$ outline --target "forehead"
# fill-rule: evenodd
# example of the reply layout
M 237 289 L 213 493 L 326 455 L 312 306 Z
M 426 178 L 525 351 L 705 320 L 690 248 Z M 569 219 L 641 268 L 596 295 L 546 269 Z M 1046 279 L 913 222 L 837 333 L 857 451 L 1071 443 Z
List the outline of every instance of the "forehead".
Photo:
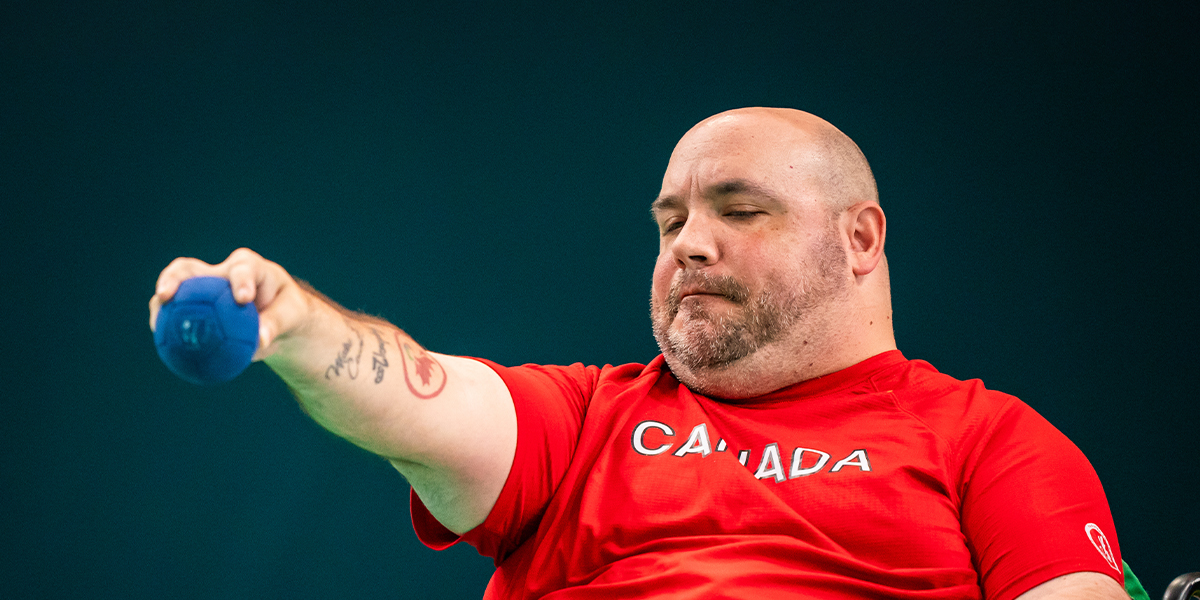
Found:
M 659 198 L 688 198 L 696 192 L 751 193 L 773 196 L 782 200 L 804 198 L 812 185 L 813 142 L 808 134 L 781 120 L 766 118 L 726 118 L 701 123 L 683 137 L 673 152 L 664 177 Z

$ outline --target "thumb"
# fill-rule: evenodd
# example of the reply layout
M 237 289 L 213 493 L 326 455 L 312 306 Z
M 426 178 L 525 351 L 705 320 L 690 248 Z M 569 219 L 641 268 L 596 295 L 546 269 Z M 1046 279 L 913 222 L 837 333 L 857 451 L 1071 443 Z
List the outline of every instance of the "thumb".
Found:
M 267 319 L 260 315 L 258 337 L 258 345 L 252 359 L 254 361 L 261 361 L 269 355 L 268 348 L 273 340 L 275 335 L 273 327 L 269 324 Z

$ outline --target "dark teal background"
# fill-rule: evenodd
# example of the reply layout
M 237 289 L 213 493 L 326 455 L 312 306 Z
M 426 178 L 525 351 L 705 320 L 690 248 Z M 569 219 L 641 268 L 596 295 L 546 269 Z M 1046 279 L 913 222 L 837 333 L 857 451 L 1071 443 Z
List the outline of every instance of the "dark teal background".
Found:
M 693 123 L 720 110 L 747 105 L 797 106 L 829 119 L 861 144 L 876 171 L 886 213 L 898 342 L 907 355 L 1022 397 L 1083 448 L 1106 486 L 1124 555 L 1156 598 L 1175 574 L 1200 569 L 1197 449 L 1197 163 L 1199 46 L 1197 4 L 895 3 L 690 2 L 677 5 L 435 2 L 168 3 L 164 2 L 7 2 L 0 5 L 0 182 L 3 269 L 0 458 L 0 598 L 478 598 L 492 567 L 467 547 L 436 554 L 417 543 L 408 524 L 406 484 L 386 463 L 323 431 L 300 412 L 282 384 L 261 364 L 227 385 L 198 389 L 171 376 L 154 354 L 145 305 L 158 272 L 178 254 L 217 262 L 238 245 L 252 247 L 348 306 L 385 316 L 433 350 L 487 357 L 506 364 L 646 362 L 656 354 L 647 316 L 648 281 L 658 242 L 647 212 L 676 139 Z

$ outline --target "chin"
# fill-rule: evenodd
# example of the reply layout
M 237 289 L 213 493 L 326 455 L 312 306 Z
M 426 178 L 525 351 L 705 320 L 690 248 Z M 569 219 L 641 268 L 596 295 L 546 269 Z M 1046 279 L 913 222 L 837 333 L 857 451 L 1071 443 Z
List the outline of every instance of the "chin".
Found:
M 750 398 L 763 394 L 772 390 L 757 389 L 762 385 L 755 386 L 752 382 L 756 379 L 748 369 L 739 364 L 746 359 L 741 359 L 730 364 L 717 367 L 702 368 L 694 370 L 683 364 L 672 354 L 664 352 L 664 359 L 675 377 L 692 392 L 711 398 L 734 400 Z

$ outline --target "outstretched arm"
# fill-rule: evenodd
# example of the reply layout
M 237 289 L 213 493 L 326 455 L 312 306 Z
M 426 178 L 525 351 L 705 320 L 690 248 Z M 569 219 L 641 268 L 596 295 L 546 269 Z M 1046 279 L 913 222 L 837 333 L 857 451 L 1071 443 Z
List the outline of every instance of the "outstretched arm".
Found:
M 317 423 L 363 448 L 388 459 L 406 477 L 431 513 L 450 530 L 461 534 L 482 523 L 497 500 L 511 467 L 516 441 L 516 417 L 509 391 L 496 373 L 478 361 L 428 352 L 400 329 L 380 319 L 348 311 L 289 275 L 282 267 L 247 249 L 238 249 L 217 266 L 188 258 L 175 259 L 160 275 L 149 308 L 152 329 L 160 306 L 172 298 L 181 282 L 196 275 L 228 278 L 238 303 L 254 302 L 260 314 L 260 338 L 255 360 L 262 360 L 284 380 L 306 411 Z

